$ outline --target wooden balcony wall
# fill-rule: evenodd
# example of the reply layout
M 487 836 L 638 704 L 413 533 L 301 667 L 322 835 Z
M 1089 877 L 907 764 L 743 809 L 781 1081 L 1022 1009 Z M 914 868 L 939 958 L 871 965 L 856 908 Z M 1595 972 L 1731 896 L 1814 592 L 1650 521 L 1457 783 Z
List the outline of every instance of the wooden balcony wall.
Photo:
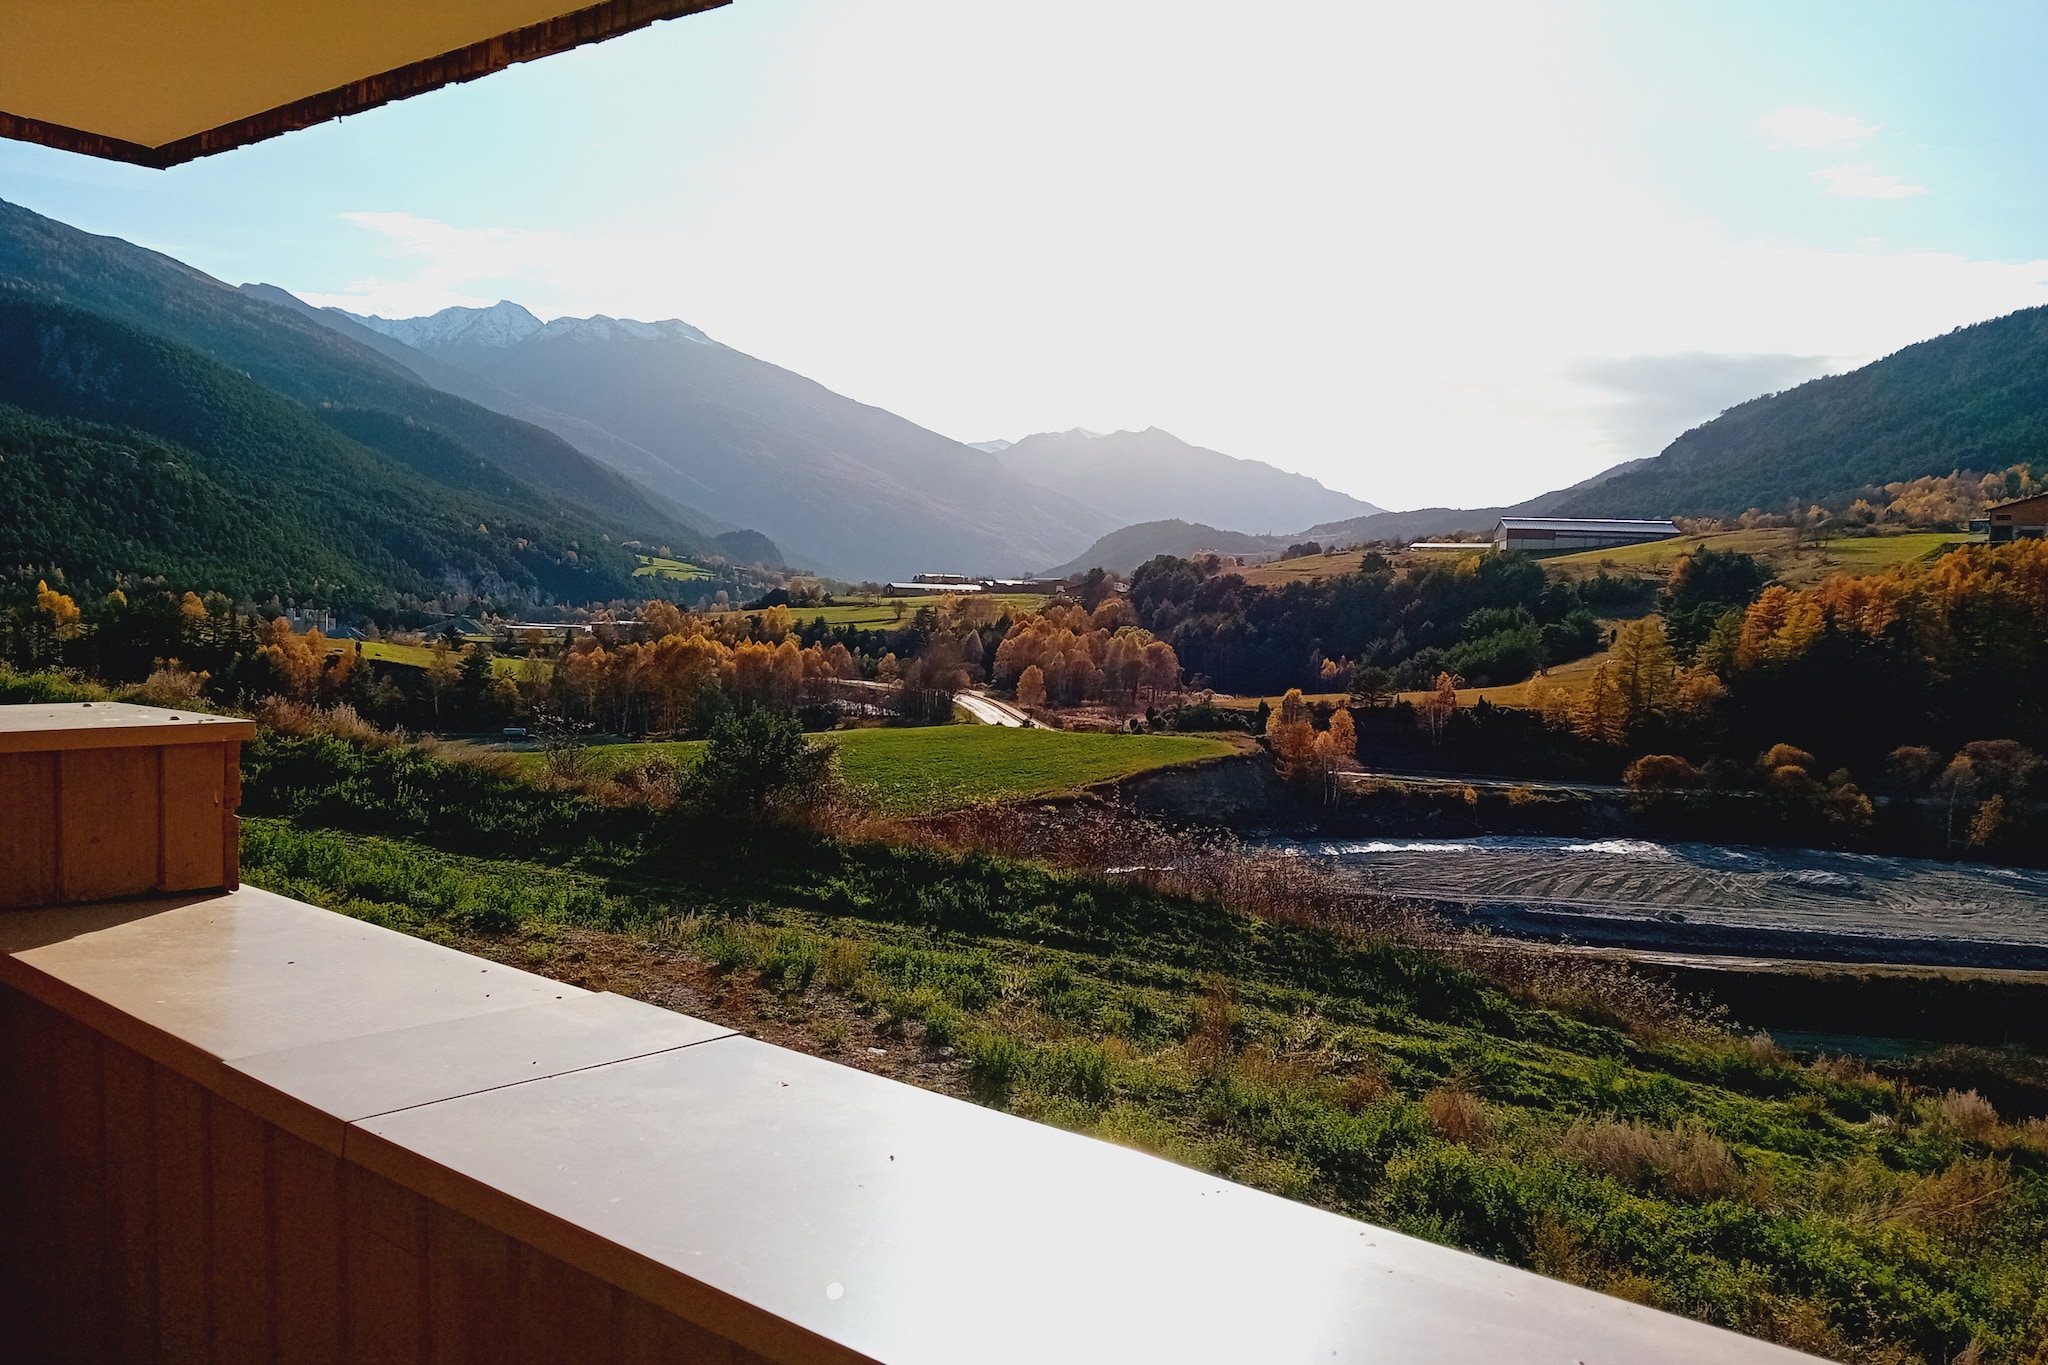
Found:
M 762 1043 L 675 1012 L 539 977 L 261 891 L 225 888 L 0 912 L 0 1362 L 330 1363 L 739 1362 L 1384 1362 L 1498 1365 L 1511 1361 L 1783 1363 L 1807 1357 L 1261 1193 L 1149 1157 Z M 154 721 L 71 717 L 71 727 L 157 745 Z M 147 791 L 146 762 L 87 766 L 129 776 L 114 805 Z M 0 708 L 0 736 L 29 745 L 26 708 Z
M 0 1276 L 0 1317 L 8 1337 L 0 1359 L 28 1362 L 281 1362 L 340 1365 L 344 1362 L 589 1362 L 593 1365 L 652 1365 L 656 1362 L 759 1362 L 765 1359 L 537 1249 L 335 1155 L 17 990 L 0 988 L 0 1090 L 7 1098 L 0 1197 L 11 1214 Z

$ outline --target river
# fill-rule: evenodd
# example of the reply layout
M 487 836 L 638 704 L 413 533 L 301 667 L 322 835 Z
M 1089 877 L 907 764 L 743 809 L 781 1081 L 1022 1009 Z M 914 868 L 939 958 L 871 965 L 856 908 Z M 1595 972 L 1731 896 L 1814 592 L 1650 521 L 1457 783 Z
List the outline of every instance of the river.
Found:
M 1275 847 L 1324 862 L 1363 889 L 1429 902 L 1459 922 L 1517 936 L 1595 945 L 1726 955 L 2048 970 L 2048 871 L 1845 853 L 1634 840 L 1493 836 L 1465 839 L 1277 840 Z

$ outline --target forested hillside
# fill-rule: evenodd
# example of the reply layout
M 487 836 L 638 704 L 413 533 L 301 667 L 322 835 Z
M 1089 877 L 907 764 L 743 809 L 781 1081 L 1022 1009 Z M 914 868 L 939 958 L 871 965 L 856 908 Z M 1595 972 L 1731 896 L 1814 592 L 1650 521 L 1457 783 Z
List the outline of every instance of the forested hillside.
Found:
M 0 201 L 0 280 L 36 297 L 166 339 L 221 364 L 305 409 L 317 420 L 438 482 L 451 467 L 470 470 L 486 463 L 525 491 L 523 509 L 532 515 L 579 514 L 617 541 L 639 538 L 672 545 L 678 552 L 714 556 L 723 549 L 697 528 L 710 520 L 667 504 L 550 432 L 439 390 L 374 351 L 291 309 L 230 287 L 174 260 L 117 239 L 95 236 Z
M 319 584 L 353 588 L 359 572 L 348 556 L 286 521 L 286 507 L 215 477 L 209 462 L 185 449 L 136 430 L 48 419 L 0 404 L 0 562 L 20 568 L 22 589 L 62 569 L 65 582 L 109 585 L 119 573 L 162 578 L 186 584 L 215 584 L 228 593 L 316 591 Z
M 1924 341 L 1851 373 L 1817 379 L 1786 392 L 1754 399 L 1681 436 L 1654 459 L 1559 501 L 1554 514 L 1597 516 L 1733 516 L 1751 508 L 1782 512 L 1790 505 L 1844 507 L 1865 487 L 1964 470 L 1987 472 L 2037 459 L 2048 442 L 2048 308 L 2033 308 Z
M 178 587 L 329 606 L 372 607 L 405 598 L 467 597 L 500 602 L 593 601 L 677 590 L 670 581 L 635 578 L 634 540 L 714 565 L 780 561 L 771 541 L 660 499 L 550 432 L 437 389 L 376 351 L 293 309 L 229 287 L 158 253 L 89 234 L 0 201 L 0 402 L 8 451 L 0 526 L 6 590 L 30 591 L 44 575 L 103 589 L 141 577 L 160 576 Z
M 1049 489 L 1061 490 L 1122 525 L 1175 519 L 1251 533 L 1285 534 L 1311 524 L 1373 515 L 1383 509 L 1327 487 L 1310 477 L 1194 445 L 1157 428 L 1098 434 L 1079 429 L 1030 435 L 996 453 L 997 460 L 1015 475 Z
M 1185 557 L 1206 551 L 1230 555 L 1277 555 L 1289 544 L 1287 537 L 1258 535 L 1220 529 L 1210 525 L 1170 519 L 1125 526 L 1101 538 L 1073 560 L 1045 571 L 1049 576 L 1065 576 L 1097 568 L 1118 574 L 1128 574 L 1147 561 L 1161 555 Z
M 0 430 L 5 436 L 0 561 L 25 584 L 60 571 L 69 583 L 111 588 L 122 575 L 164 575 L 190 587 L 342 605 L 370 605 L 397 593 L 457 592 L 498 597 L 611 598 L 632 592 L 634 561 L 585 516 L 547 511 L 548 499 L 434 431 L 367 410 L 319 416 L 224 366 L 165 339 L 49 302 L 23 289 L 0 287 Z M 351 429 L 411 456 L 404 464 L 352 437 Z

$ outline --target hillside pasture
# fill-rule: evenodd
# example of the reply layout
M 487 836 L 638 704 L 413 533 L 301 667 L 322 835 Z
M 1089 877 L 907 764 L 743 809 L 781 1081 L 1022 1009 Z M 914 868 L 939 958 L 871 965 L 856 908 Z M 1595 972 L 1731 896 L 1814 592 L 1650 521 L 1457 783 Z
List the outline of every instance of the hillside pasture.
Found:
M 951 598 L 957 600 L 958 594 L 933 594 L 838 601 L 826 606 L 790 607 L 797 622 L 808 624 L 822 618 L 828 626 L 872 630 L 889 630 L 908 624 L 919 608 L 928 605 L 938 609 L 941 603 Z M 998 615 L 1017 615 L 1042 608 L 1051 599 L 1040 594 L 979 594 L 996 604 Z M 741 617 L 758 613 L 737 611 Z
M 1533 688 L 1546 684 L 1565 692 L 1577 692 L 1588 686 L 1596 669 L 1608 658 L 1607 651 L 1550 668 L 1547 672 L 1520 683 L 1497 686 L 1460 688 L 1457 694 L 1461 706 L 1470 706 L 1483 699 L 1494 705 L 1514 707 L 1529 705 Z M 1237 711 L 1254 712 L 1262 700 L 1272 709 L 1277 710 L 1283 699 L 1278 695 L 1265 697 L 1217 694 L 1213 699 L 1217 706 Z M 1311 704 L 1341 705 L 1350 701 L 1347 693 L 1304 693 L 1304 700 Z M 1396 693 L 1395 700 L 1418 703 L 1429 694 L 1421 690 Z
M 1242 576 L 1248 584 L 1272 587 L 1298 581 L 1312 581 L 1357 572 L 1365 551 L 1351 550 L 1336 554 L 1316 554 L 1272 561 L 1230 570 Z
M 1780 581 L 1796 586 L 1807 586 L 1835 573 L 1866 574 L 1909 562 L 1934 558 L 1948 546 L 1978 542 L 1982 537 L 1954 532 L 1904 532 L 1814 540 L 1786 528 L 1756 528 L 1712 533 L 1549 557 L 1542 561 L 1547 573 L 1573 582 L 1605 573 L 1620 577 L 1661 578 L 1682 557 L 1701 549 L 1744 553 L 1763 561 Z
M 431 667 L 435 653 L 430 646 L 398 644 L 386 641 L 355 641 L 337 640 L 328 642 L 328 653 L 359 652 L 366 661 L 387 663 L 423 669 Z M 491 660 L 494 676 L 517 678 L 528 661 L 520 656 L 494 655 Z M 553 668 L 549 660 L 542 659 L 533 661 L 545 672 Z M 458 667 L 462 659 L 459 653 L 454 656 Z
M 709 579 L 712 575 L 709 570 L 683 560 L 664 556 L 636 555 L 638 566 L 633 572 L 634 578 L 649 577 L 685 581 Z
M 1138 735 L 1053 731 L 973 725 L 914 728 L 876 728 L 829 732 L 813 738 L 837 749 L 844 779 L 884 812 L 901 815 L 923 814 L 985 802 L 1040 799 L 1154 769 L 1217 758 L 1235 752 L 1238 746 L 1228 739 L 1202 735 Z M 657 756 L 686 768 L 697 763 L 704 741 L 600 743 L 587 750 L 587 762 L 599 773 L 615 773 Z M 475 749 L 514 753 L 521 769 L 537 774 L 545 758 L 536 746 L 448 745 L 451 750 Z

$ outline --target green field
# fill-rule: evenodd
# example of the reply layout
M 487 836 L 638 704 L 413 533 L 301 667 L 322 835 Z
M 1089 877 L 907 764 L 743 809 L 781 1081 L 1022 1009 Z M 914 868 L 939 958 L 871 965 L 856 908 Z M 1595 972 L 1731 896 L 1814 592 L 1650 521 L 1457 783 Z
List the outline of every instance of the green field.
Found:
M 707 579 L 712 576 L 709 570 L 682 560 L 660 556 L 636 555 L 639 565 L 634 571 L 634 577 L 655 577 L 683 581 Z
M 937 727 L 838 731 L 816 737 L 838 748 L 843 776 L 889 814 L 913 814 L 960 807 L 978 802 L 1039 798 L 1152 769 L 1217 757 L 1233 751 L 1229 741 L 1198 735 L 1128 735 L 1016 729 L 975 724 Z M 685 766 L 695 762 L 703 741 L 602 744 L 589 749 L 590 762 L 602 771 L 617 771 L 656 755 Z M 531 750 L 519 752 L 522 766 L 538 769 L 543 755 Z
M 1820 547 L 1822 555 L 1842 571 L 1852 573 L 1869 573 L 1910 561 L 1934 559 L 1944 548 L 1963 543 L 1979 543 L 1983 537 L 1949 532 L 1925 532 L 1876 537 L 1845 538 L 1826 542 Z
M 1791 530 L 1768 528 L 1721 532 L 1547 557 L 1542 560 L 1547 572 L 1574 579 L 1594 576 L 1604 571 L 1630 576 L 1661 575 L 1678 559 L 1701 548 L 1746 553 L 1768 563 L 1781 580 L 1796 585 L 1810 584 L 1832 573 L 1866 574 L 1937 555 L 1945 546 L 1979 541 L 1979 537 L 1957 532 L 1912 532 L 1797 542 Z
M 365 660 L 391 663 L 425 669 L 432 665 L 434 652 L 430 646 L 396 644 L 383 641 L 330 641 L 329 653 L 354 652 L 357 643 Z M 492 662 L 494 675 L 518 677 L 526 661 L 523 657 L 494 655 Z M 547 660 L 540 660 L 543 671 L 553 666 Z M 455 659 L 459 666 L 460 655 Z
M 799 622 L 808 623 L 822 617 L 829 626 L 845 626 L 863 629 L 884 630 L 908 623 L 919 607 L 928 605 L 936 608 L 941 599 L 941 594 L 911 597 L 891 597 L 859 602 L 840 602 L 829 606 L 790 607 L 792 614 Z M 1050 599 L 1038 594 L 989 594 L 985 597 L 996 604 L 998 615 L 1035 611 Z M 757 613 L 741 612 L 744 616 Z

